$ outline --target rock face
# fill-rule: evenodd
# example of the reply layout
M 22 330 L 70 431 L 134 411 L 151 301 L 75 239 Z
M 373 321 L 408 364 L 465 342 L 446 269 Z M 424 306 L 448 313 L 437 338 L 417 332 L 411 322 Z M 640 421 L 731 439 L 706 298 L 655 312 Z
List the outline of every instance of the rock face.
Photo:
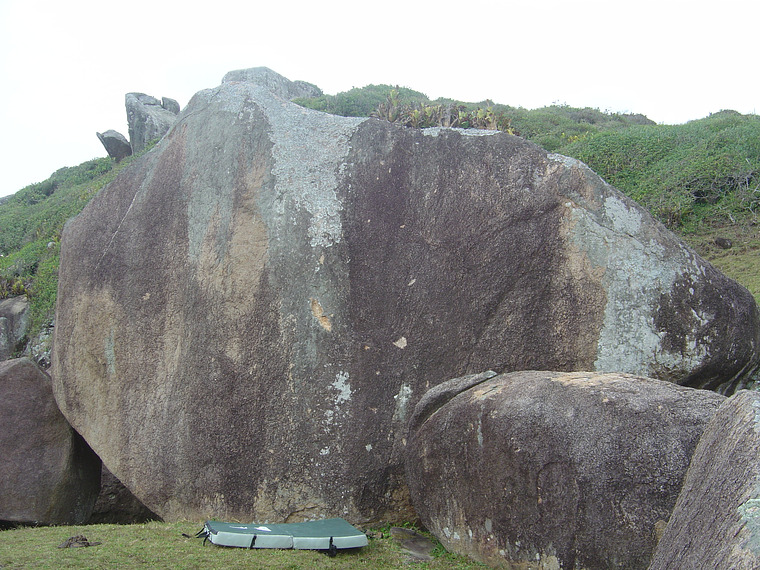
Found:
M 113 158 L 118 162 L 132 154 L 132 149 L 128 140 L 120 133 L 114 130 L 108 130 L 103 133 L 95 133 L 106 150 L 109 156 Z
M 90 516 L 99 490 L 100 461 L 78 434 L 73 430 L 58 409 L 53 398 L 50 377 L 28 358 L 0 361 L 0 521 L 31 524 L 83 524 Z
M 10 358 L 13 354 L 18 344 L 25 337 L 29 324 L 29 304 L 26 296 L 19 296 L 0 300 L 0 361 Z
M 698 445 L 686 475 L 683 489 L 657 549 L 651 566 L 652 570 L 679 568 L 707 568 L 741 570 L 760 569 L 760 450 L 760 392 L 741 391 L 729 399 L 721 406 L 708 425 Z
M 196 94 L 156 149 L 129 166 L 66 227 L 63 238 L 52 370 L 57 400 L 67 417 L 119 479 L 145 504 L 164 519 L 216 517 L 278 521 L 333 515 L 358 522 L 412 517 L 402 470 L 407 423 L 417 399 L 444 379 L 489 369 L 617 370 L 731 391 L 758 365 L 758 309 L 750 293 L 708 265 L 637 206 L 576 161 L 548 153 L 519 137 L 485 131 L 407 129 L 374 119 L 337 117 L 298 107 L 259 84 L 231 80 Z
M 179 109 L 178 103 L 174 99 L 163 98 L 163 103 L 151 96 L 141 93 L 128 93 L 125 97 L 129 135 L 132 151 L 136 153 L 144 149 L 147 143 L 164 136 L 176 120 Z
M 448 550 L 465 554 L 494 565 L 525 568 L 647 568 L 656 544 L 655 531 L 658 521 L 667 521 L 674 506 L 692 454 L 709 419 L 725 398 L 712 392 L 686 388 L 665 382 L 622 374 L 535 372 L 518 372 L 492 377 L 482 375 L 440 384 L 419 402 L 412 418 L 407 460 L 408 481 L 413 503 L 425 526 L 434 533 Z

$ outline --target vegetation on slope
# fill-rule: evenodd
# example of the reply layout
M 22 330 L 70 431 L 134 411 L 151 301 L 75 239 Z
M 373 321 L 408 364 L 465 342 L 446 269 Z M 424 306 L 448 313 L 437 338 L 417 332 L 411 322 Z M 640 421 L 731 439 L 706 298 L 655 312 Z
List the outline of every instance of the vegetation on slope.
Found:
M 672 229 L 693 233 L 703 225 L 757 224 L 760 211 L 760 118 L 726 111 L 678 126 L 637 126 L 622 130 L 611 130 L 584 137 L 559 149 L 563 153 L 580 159 L 611 183 L 646 207 Z
M 54 318 L 61 234 L 66 221 L 79 213 L 94 195 L 114 178 L 119 172 L 137 157 L 131 157 L 117 164 L 111 158 L 96 158 L 74 167 L 64 167 L 55 172 L 45 181 L 27 186 L 13 195 L 0 199 L 0 299 L 18 295 L 26 294 L 30 302 L 31 322 L 28 337 L 33 338 Z
M 61 233 L 66 220 L 77 214 L 106 181 L 106 176 L 113 168 L 112 160 L 101 158 L 86 162 L 76 167 L 60 169 L 44 182 L 30 185 L 4 200 L 0 206 L 0 288 L 0 298 L 16 294 L 26 293 L 30 301 L 32 328 L 35 334 L 53 314 L 57 287 L 57 273 Z
M 354 88 L 346 92 L 339 93 L 335 95 L 324 95 L 314 98 L 301 98 L 293 100 L 302 106 L 336 115 L 351 117 L 369 117 L 390 95 L 392 91 L 396 90 L 396 96 L 400 104 L 409 104 L 429 102 L 427 97 L 423 94 L 408 88 L 385 85 L 369 85 L 362 88 Z

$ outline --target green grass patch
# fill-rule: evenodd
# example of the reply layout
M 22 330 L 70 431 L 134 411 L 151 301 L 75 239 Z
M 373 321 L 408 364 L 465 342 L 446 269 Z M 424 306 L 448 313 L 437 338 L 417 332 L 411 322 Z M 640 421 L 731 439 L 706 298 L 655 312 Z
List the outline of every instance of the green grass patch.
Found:
M 87 569 L 160 568 L 170 570 L 225 568 L 328 569 L 351 569 L 355 568 L 392 569 L 407 567 L 412 559 L 390 538 L 371 538 L 368 547 L 342 550 L 333 558 L 316 551 L 229 548 L 216 546 L 197 538 L 185 538 L 183 533 L 193 537 L 203 525 L 191 522 L 169 523 L 151 522 L 139 525 L 105 525 L 20 528 L 0 532 L 0 566 L 4 569 Z M 486 567 L 464 557 L 453 555 L 438 547 L 434 561 L 414 563 L 414 567 L 421 569 L 473 569 Z M 97 546 L 82 548 L 58 548 L 68 537 L 82 534 L 91 542 L 102 542 Z
M 684 236 L 685 240 L 701 255 L 727 276 L 737 281 L 749 290 L 760 305 L 760 233 L 757 227 L 752 226 L 724 225 L 715 227 L 704 227 L 697 231 Z M 729 249 L 723 249 L 717 246 L 715 242 L 717 238 L 729 239 L 733 246 Z
M 721 255 L 717 255 L 711 258 L 710 262 L 726 275 L 737 281 L 747 288 L 752 294 L 759 305 L 760 303 L 760 264 L 760 248 L 751 251 L 742 253 L 736 252 L 732 253 L 728 252 Z

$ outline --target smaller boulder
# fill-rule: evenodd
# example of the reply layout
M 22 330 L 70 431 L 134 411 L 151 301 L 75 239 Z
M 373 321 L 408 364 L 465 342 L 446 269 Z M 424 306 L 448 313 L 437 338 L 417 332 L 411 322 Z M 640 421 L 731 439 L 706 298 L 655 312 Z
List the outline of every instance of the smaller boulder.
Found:
M 166 110 L 171 112 L 176 115 L 178 115 L 180 111 L 180 107 L 179 103 L 175 100 L 167 97 L 162 97 L 161 106 Z
M 79 435 L 73 430 L 59 410 L 53 397 L 50 377 L 32 361 L 26 358 L 0 361 L 0 521 L 27 524 L 83 524 L 90 518 L 100 485 L 100 460 Z
M 447 549 L 496 566 L 528 568 L 613 568 L 646 569 L 654 552 L 657 531 L 673 510 L 690 458 L 707 423 L 725 397 L 715 393 L 682 387 L 671 383 L 624 374 L 542 372 L 528 371 L 488 377 L 490 373 L 456 379 L 437 386 L 419 401 L 412 418 L 406 461 L 407 480 L 414 507 L 423 523 Z
M 732 248 L 733 244 L 732 243 L 728 238 L 718 237 L 719 238 L 715 238 L 714 242 L 719 248 L 724 249 L 728 249 Z
M 127 139 L 120 133 L 114 130 L 108 130 L 103 133 L 96 133 L 98 138 L 105 148 L 109 156 L 119 162 L 125 158 L 132 155 L 132 149 Z
M 687 472 L 683 488 L 654 555 L 651 570 L 660 570 L 676 568 L 714 568 L 738 570 L 754 570 L 760 567 L 760 393 L 751 391 L 739 391 L 721 406 L 708 424 L 695 452 Z
M 24 338 L 27 332 L 29 324 L 29 304 L 26 296 L 17 296 L 0 301 L 0 361 L 8 359 L 15 351 L 18 345 Z
M 166 98 L 164 104 L 154 97 L 141 93 L 126 93 L 125 100 L 130 142 L 132 150 L 136 153 L 144 149 L 149 142 L 161 138 L 166 134 L 176 121 L 178 115 L 174 111 L 176 101 Z M 177 112 L 180 105 L 176 104 Z

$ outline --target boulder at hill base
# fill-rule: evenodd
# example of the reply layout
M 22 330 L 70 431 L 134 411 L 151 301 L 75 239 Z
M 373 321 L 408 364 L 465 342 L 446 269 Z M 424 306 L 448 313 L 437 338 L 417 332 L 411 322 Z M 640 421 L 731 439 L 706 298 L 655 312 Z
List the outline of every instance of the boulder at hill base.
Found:
M 646 569 L 655 550 L 657 527 L 666 523 L 674 507 L 699 438 L 725 397 L 710 391 L 687 388 L 666 382 L 619 373 L 555 372 L 525 371 L 494 376 L 478 375 L 444 382 L 427 393 L 416 406 L 410 429 L 406 472 L 413 502 L 423 523 L 448 549 L 499 567 L 532 569 L 569 568 L 600 569 L 607 568 Z
M 0 361 L 5 360 L 10 358 L 18 348 L 19 343 L 23 341 L 27 333 L 29 326 L 30 318 L 29 303 L 26 296 L 18 296 L 0 300 Z
M 281 521 L 338 516 L 355 523 L 413 517 L 403 470 L 408 419 L 417 401 L 431 386 L 471 372 L 531 369 L 621 371 L 731 392 L 758 366 L 758 309 L 750 293 L 712 268 L 640 208 L 576 160 L 551 154 L 518 137 L 492 131 L 405 128 L 376 119 L 344 118 L 302 108 L 286 100 L 292 92 L 272 71 L 234 72 L 218 87 L 197 93 L 157 147 L 130 165 L 67 226 L 63 235 L 53 362 L 56 397 L 65 415 L 114 473 L 147 507 L 166 520 L 216 518 Z

